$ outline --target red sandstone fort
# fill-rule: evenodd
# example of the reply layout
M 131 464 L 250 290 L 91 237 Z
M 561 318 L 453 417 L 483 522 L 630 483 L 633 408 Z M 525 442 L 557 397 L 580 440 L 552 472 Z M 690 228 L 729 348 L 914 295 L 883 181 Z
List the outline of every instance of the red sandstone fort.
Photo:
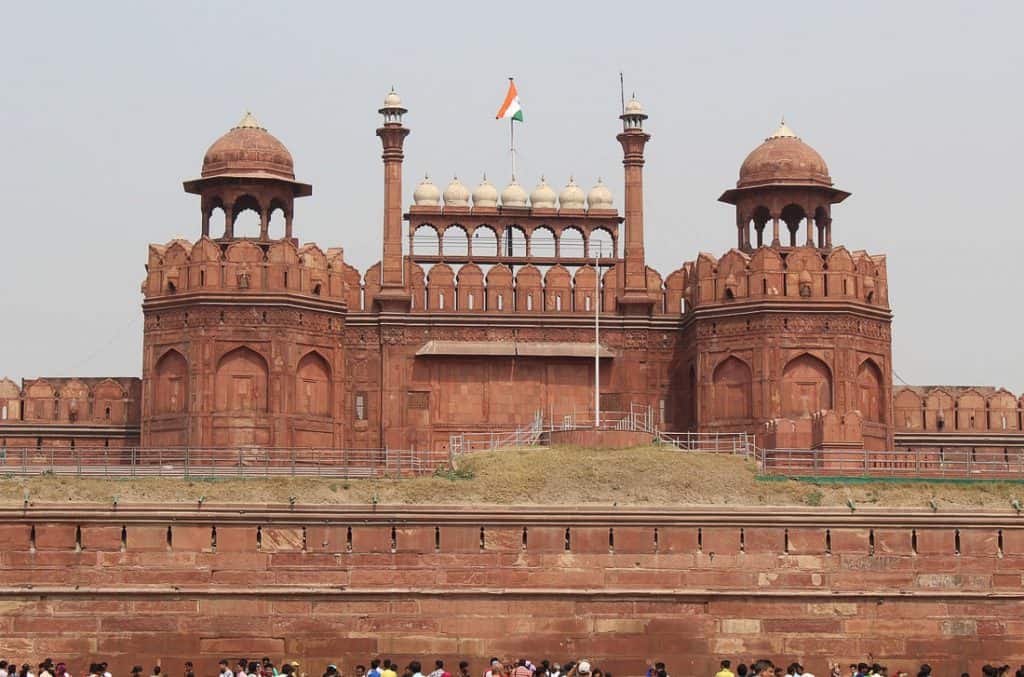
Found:
M 141 378 L 52 377 L 0 382 L 0 447 L 36 450 L 160 448 L 404 449 L 443 458 L 458 435 L 515 428 L 535 418 L 593 420 L 598 408 L 610 412 L 638 406 L 652 413 L 657 430 L 755 434 L 762 448 L 892 453 L 1007 457 L 1024 446 L 1019 400 L 1001 389 L 960 387 L 894 387 L 885 257 L 842 247 L 831 209 L 850 195 L 834 186 L 824 159 L 783 124 L 744 160 L 737 183 L 719 198 L 736 207 L 736 247 L 718 258 L 706 253 L 663 275 L 645 264 L 643 179 L 646 113 L 635 99 L 623 111 L 624 213 L 602 183 L 586 193 L 572 181 L 558 194 L 544 182 L 529 194 L 514 181 L 500 192 L 486 181 L 471 191 L 456 180 L 443 191 L 424 180 L 405 214 L 401 206 L 405 108 L 392 92 L 381 109 L 385 196 L 381 261 L 362 273 L 345 262 L 342 249 L 299 243 L 293 231 L 294 201 L 313 190 L 295 179 L 291 154 L 249 114 L 208 149 L 200 176 L 183 184 L 200 198 L 200 238 L 151 246 L 143 284 L 144 358 Z M 646 657 L 664 659 L 676 676 L 711 675 L 721 658 L 800 660 L 821 676 L 832 662 L 876 658 L 904 670 L 930 659 L 943 675 L 978 669 L 984 661 L 1024 661 L 1024 532 L 1019 509 L 987 512 L 853 508 L 482 507 L 261 505 L 257 504 L 39 505 L 0 505 L 0 648 L 8 658 L 55 656 L 83 664 L 90 656 L 110 661 L 115 673 L 161 661 L 169 675 L 191 660 L 207 675 L 218 658 L 267 655 L 302 660 L 310 673 L 339 658 L 346 670 L 369 657 L 471 659 L 475 670 L 490 656 L 590 657 L 617 675 L 641 675 Z M 236 219 L 248 209 L 259 215 L 258 237 L 236 237 Z
M 647 114 L 634 98 L 624 108 L 620 135 L 625 173 L 624 212 L 617 211 L 610 190 L 600 182 L 587 193 L 572 180 L 558 193 L 543 181 L 529 194 L 514 180 L 500 192 L 486 180 L 471 191 L 456 179 L 442 192 L 427 179 L 420 183 L 405 214 L 401 202 L 405 107 L 393 91 L 382 106 L 384 197 L 381 260 L 363 273 L 346 262 L 342 248 L 299 243 L 293 226 L 295 199 L 312 195 L 312 186 L 296 180 L 289 150 L 248 114 L 206 151 L 199 177 L 184 182 L 185 191 L 199 196 L 201 227 L 197 241 L 178 239 L 150 246 L 142 288 L 144 321 L 142 378 L 47 377 L 0 382 L 0 445 L 13 447 L 394 448 L 444 455 L 454 434 L 514 428 L 535 418 L 591 420 L 595 411 L 595 371 L 599 371 L 600 409 L 614 412 L 641 405 L 653 413 L 659 431 L 753 432 L 764 447 L 887 450 L 948 448 L 997 451 L 1021 446 L 1021 401 L 1005 390 L 964 387 L 894 387 L 885 256 L 843 246 L 842 228 L 833 233 L 833 208 L 851 195 L 835 186 L 824 159 L 783 124 L 742 162 L 737 183 L 718 198 L 736 207 L 736 247 L 718 257 L 704 253 L 663 274 L 645 264 L 643 173 Z M 239 238 L 233 226 L 246 209 L 259 215 L 259 235 Z M 595 349 L 595 319 L 600 322 L 599 349 Z

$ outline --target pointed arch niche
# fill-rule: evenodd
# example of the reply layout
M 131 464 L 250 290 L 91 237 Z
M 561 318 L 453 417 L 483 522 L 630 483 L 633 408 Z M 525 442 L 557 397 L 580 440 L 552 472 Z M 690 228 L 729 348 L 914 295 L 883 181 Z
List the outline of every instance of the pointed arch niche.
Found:
M 858 408 L 865 420 L 880 423 L 884 422 L 884 413 L 882 391 L 884 380 L 881 371 L 873 360 L 868 359 L 863 361 L 859 367 L 857 376 L 858 394 Z
M 298 413 L 314 416 L 329 416 L 331 412 L 331 371 L 327 362 L 317 351 L 310 351 L 299 361 L 296 373 L 296 409 Z
M 215 380 L 215 411 L 245 414 L 263 413 L 267 411 L 268 367 L 266 360 L 252 349 L 242 346 L 230 351 L 223 356 L 218 363 Z
M 830 368 L 820 359 L 807 353 L 805 353 L 793 359 L 785 366 L 782 379 L 782 416 L 789 418 L 809 417 L 815 411 L 832 409 L 832 377 Z
M 181 353 L 172 349 L 163 354 L 157 362 L 154 371 L 155 377 L 154 414 L 176 414 L 186 411 L 188 392 L 188 370 L 187 361 Z
M 734 356 L 730 356 L 717 365 L 713 373 L 712 420 L 739 420 L 752 418 L 752 373 L 750 368 L 745 362 Z

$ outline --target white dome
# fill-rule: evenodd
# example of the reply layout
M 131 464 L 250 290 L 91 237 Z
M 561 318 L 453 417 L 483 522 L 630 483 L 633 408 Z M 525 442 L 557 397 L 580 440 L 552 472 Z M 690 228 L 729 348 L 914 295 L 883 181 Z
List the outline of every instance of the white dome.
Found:
M 497 189 L 487 180 L 485 175 L 482 181 L 474 190 L 472 194 L 473 207 L 481 207 L 492 208 L 497 206 L 499 195 Z
M 613 197 L 611 192 L 599 177 L 597 184 L 592 188 L 587 197 L 588 209 L 613 209 Z
M 468 205 L 470 194 L 469 189 L 459 181 L 455 176 L 443 193 L 444 206 L 464 207 Z
M 501 200 L 502 206 L 509 207 L 527 207 L 527 193 L 518 183 L 514 178 L 511 183 L 501 192 Z
M 585 193 L 576 183 L 572 176 L 567 184 L 563 189 L 559 195 L 559 205 L 561 209 L 584 209 Z
M 441 195 L 440 191 L 437 187 L 429 178 L 429 176 L 425 176 L 423 180 L 418 185 L 413 194 L 414 204 L 418 206 L 438 206 Z
M 631 115 L 645 115 L 645 111 L 641 103 L 636 98 L 634 94 L 626 104 L 624 114 Z
M 386 95 L 383 106 L 387 108 L 396 107 L 400 107 L 402 103 L 401 99 L 397 93 L 393 89 Z
M 540 181 L 530 195 L 530 202 L 532 207 L 537 208 L 555 208 L 557 196 L 555 192 L 546 182 L 543 175 Z

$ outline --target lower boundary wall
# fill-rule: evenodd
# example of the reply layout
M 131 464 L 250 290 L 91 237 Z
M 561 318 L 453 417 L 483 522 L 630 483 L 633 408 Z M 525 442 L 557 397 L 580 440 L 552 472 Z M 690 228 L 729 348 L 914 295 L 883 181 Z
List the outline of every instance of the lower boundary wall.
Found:
M 340 662 L 346 672 L 377 655 L 399 660 L 444 658 L 452 668 L 466 658 L 476 675 L 490 656 L 565 659 L 587 657 L 618 676 L 641 674 L 648 657 L 667 662 L 674 677 L 713 674 L 722 657 L 741 663 L 765 656 L 782 663 L 799 659 L 813 674 L 828 675 L 828 663 L 871 659 L 908 671 L 927 661 L 942 675 L 978 672 L 982 663 L 1024 663 L 1024 519 L 1015 515 L 826 510 L 690 511 L 549 509 L 459 510 L 440 508 L 202 506 L 196 509 L 168 507 L 33 506 L 0 510 L 0 655 L 9 660 L 67 659 L 76 673 L 93 657 L 109 661 L 115 674 L 126 674 L 134 663 L 179 675 L 185 660 L 196 662 L 198 675 L 214 675 L 219 658 L 295 658 L 315 677 L 328 662 Z

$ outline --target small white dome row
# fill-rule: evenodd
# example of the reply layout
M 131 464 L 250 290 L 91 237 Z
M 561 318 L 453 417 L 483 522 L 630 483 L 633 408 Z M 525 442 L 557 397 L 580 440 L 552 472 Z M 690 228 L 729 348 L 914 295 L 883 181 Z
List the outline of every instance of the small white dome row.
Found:
M 613 194 L 600 179 L 587 196 L 572 178 L 558 195 L 542 177 L 540 182 L 528 196 L 525 190 L 515 179 L 500 193 L 501 206 L 513 207 L 556 208 L 556 203 L 560 209 L 582 209 L 586 207 L 590 209 L 613 209 Z M 470 205 L 470 197 L 474 207 L 498 207 L 499 194 L 495 186 L 488 182 L 485 175 L 482 181 L 472 192 L 455 177 L 442 193 L 429 177 L 420 182 L 414 192 L 414 204 L 418 206 L 440 206 L 443 200 L 444 206 L 465 207 Z

